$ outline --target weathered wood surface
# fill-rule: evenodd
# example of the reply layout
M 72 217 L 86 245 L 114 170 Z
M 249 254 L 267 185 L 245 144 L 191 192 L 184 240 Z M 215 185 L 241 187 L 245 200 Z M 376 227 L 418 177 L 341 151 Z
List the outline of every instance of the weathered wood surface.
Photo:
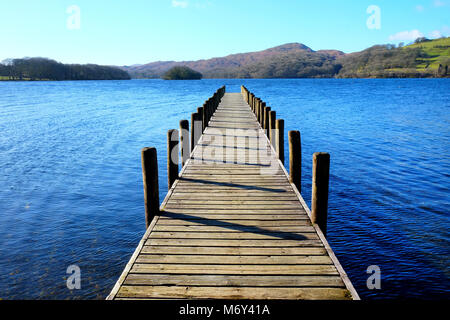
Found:
M 290 183 L 287 174 L 253 112 L 239 93 L 226 93 L 197 144 L 162 205 L 160 214 L 152 222 L 108 299 L 222 299 L 359 299 L 357 294 L 321 232 L 311 221 L 308 215 L 309 211 L 294 185 Z

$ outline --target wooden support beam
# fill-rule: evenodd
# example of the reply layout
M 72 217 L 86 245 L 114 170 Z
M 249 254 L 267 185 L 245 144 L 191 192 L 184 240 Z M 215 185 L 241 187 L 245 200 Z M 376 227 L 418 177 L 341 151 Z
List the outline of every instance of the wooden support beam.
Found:
M 283 164 L 284 166 L 284 158 L 285 160 L 284 151 L 284 120 L 282 119 L 278 119 L 276 120 L 275 129 L 275 133 L 276 139 L 275 137 L 276 145 L 276 152 L 278 157 Z
M 204 108 L 202 107 L 198 107 L 197 112 L 199 115 L 200 121 L 202 121 L 202 126 L 201 133 L 203 133 L 204 129 L 205 129 L 203 121 L 204 113 Z
M 191 116 L 191 152 L 192 152 L 199 140 L 202 133 L 202 120 L 199 114 L 194 112 Z
M 186 163 L 190 156 L 190 152 L 189 133 L 189 121 L 187 120 L 181 120 L 180 123 L 180 151 L 182 162 L 182 167 L 184 167 L 185 163 Z
M 170 129 L 167 134 L 167 159 L 168 181 L 168 188 L 170 189 L 175 181 L 178 177 L 178 158 L 179 160 L 178 145 L 179 141 L 178 134 L 179 136 L 178 130 L 174 129 Z
M 271 108 L 266 106 L 264 109 L 264 113 L 263 128 L 265 132 L 265 133 L 269 138 L 269 124 L 270 126 L 269 119 L 269 113 L 271 110 Z
M 313 158 L 313 166 L 312 189 L 311 216 L 312 222 L 318 225 L 325 236 L 327 231 L 327 211 L 328 203 L 329 181 L 330 159 L 330 155 L 327 153 L 320 152 L 318 153 L 314 153 Z
M 276 116 L 276 112 L 272 110 L 270 111 L 269 112 L 269 138 L 272 145 L 275 146 L 275 128 Z
M 301 192 L 301 179 L 302 167 L 301 144 L 301 136 L 299 131 L 289 131 L 288 135 L 289 143 L 289 164 L 290 182 L 294 184 L 297 188 L 300 194 Z
M 145 216 L 146 228 L 148 228 L 151 222 L 155 216 L 159 215 L 160 211 L 159 210 L 160 203 L 159 202 L 159 192 L 158 173 L 157 152 L 156 148 L 143 148 L 141 152 L 141 157 L 143 176 L 144 195 L 145 209 Z

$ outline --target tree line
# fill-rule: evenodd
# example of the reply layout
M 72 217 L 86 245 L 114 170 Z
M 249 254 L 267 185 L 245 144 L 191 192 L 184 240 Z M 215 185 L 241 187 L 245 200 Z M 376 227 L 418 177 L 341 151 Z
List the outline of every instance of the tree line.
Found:
M 59 81 L 66 80 L 129 80 L 130 76 L 127 72 L 117 67 L 107 66 L 103 66 L 92 64 L 81 65 L 79 64 L 65 64 L 46 58 L 25 58 L 23 59 L 14 59 L 10 60 L 5 63 L 0 64 L 0 77 L 4 80 L 55 80 Z

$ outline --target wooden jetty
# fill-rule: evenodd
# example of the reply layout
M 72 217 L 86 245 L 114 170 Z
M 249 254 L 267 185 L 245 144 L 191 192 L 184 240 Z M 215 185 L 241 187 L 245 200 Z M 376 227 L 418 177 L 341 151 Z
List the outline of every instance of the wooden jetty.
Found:
M 168 134 L 168 166 L 169 192 L 159 207 L 157 162 L 156 149 L 144 148 L 142 154 L 147 230 L 119 279 L 107 299 L 360 299 L 353 286 L 325 238 L 328 191 L 329 155 L 325 153 L 314 154 L 312 213 L 299 192 L 301 188 L 301 155 L 300 132 L 289 131 L 290 175 L 284 167 L 284 121 L 260 99 L 243 87 L 240 93 L 226 93 L 223 86 L 192 116 L 190 137 L 188 121 L 181 121 L 179 130 L 170 130 Z M 182 169 L 178 172 L 179 149 L 180 149 Z

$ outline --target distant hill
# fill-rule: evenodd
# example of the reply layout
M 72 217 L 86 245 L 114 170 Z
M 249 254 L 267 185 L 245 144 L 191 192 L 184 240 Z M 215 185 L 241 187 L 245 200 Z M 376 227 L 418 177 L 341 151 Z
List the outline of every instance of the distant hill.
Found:
M 392 45 L 378 45 L 359 52 L 347 54 L 337 50 L 323 50 L 315 51 L 303 44 L 297 43 L 291 43 L 256 52 L 234 54 L 223 57 L 194 61 L 160 61 L 142 65 L 123 67 L 133 78 L 159 78 L 173 66 L 185 66 L 201 72 L 205 78 L 317 78 L 348 77 L 360 78 L 381 77 L 449 77 L 448 67 L 450 57 L 449 46 L 450 38 L 443 39 L 431 40 L 422 39 L 419 43 L 403 47 L 396 47 Z
M 298 43 L 290 43 L 265 50 L 256 52 L 234 54 L 223 57 L 204 60 L 174 62 L 176 61 L 160 61 L 142 65 L 125 67 L 123 68 L 134 78 L 160 78 L 166 71 L 175 66 L 186 66 L 197 71 L 202 73 L 205 78 L 247 78 L 270 77 L 285 77 L 287 72 L 294 77 L 302 77 L 305 73 L 304 66 L 316 70 L 323 68 L 328 70 L 333 69 L 336 58 L 345 54 L 337 50 L 325 51 L 314 51 L 305 45 Z

